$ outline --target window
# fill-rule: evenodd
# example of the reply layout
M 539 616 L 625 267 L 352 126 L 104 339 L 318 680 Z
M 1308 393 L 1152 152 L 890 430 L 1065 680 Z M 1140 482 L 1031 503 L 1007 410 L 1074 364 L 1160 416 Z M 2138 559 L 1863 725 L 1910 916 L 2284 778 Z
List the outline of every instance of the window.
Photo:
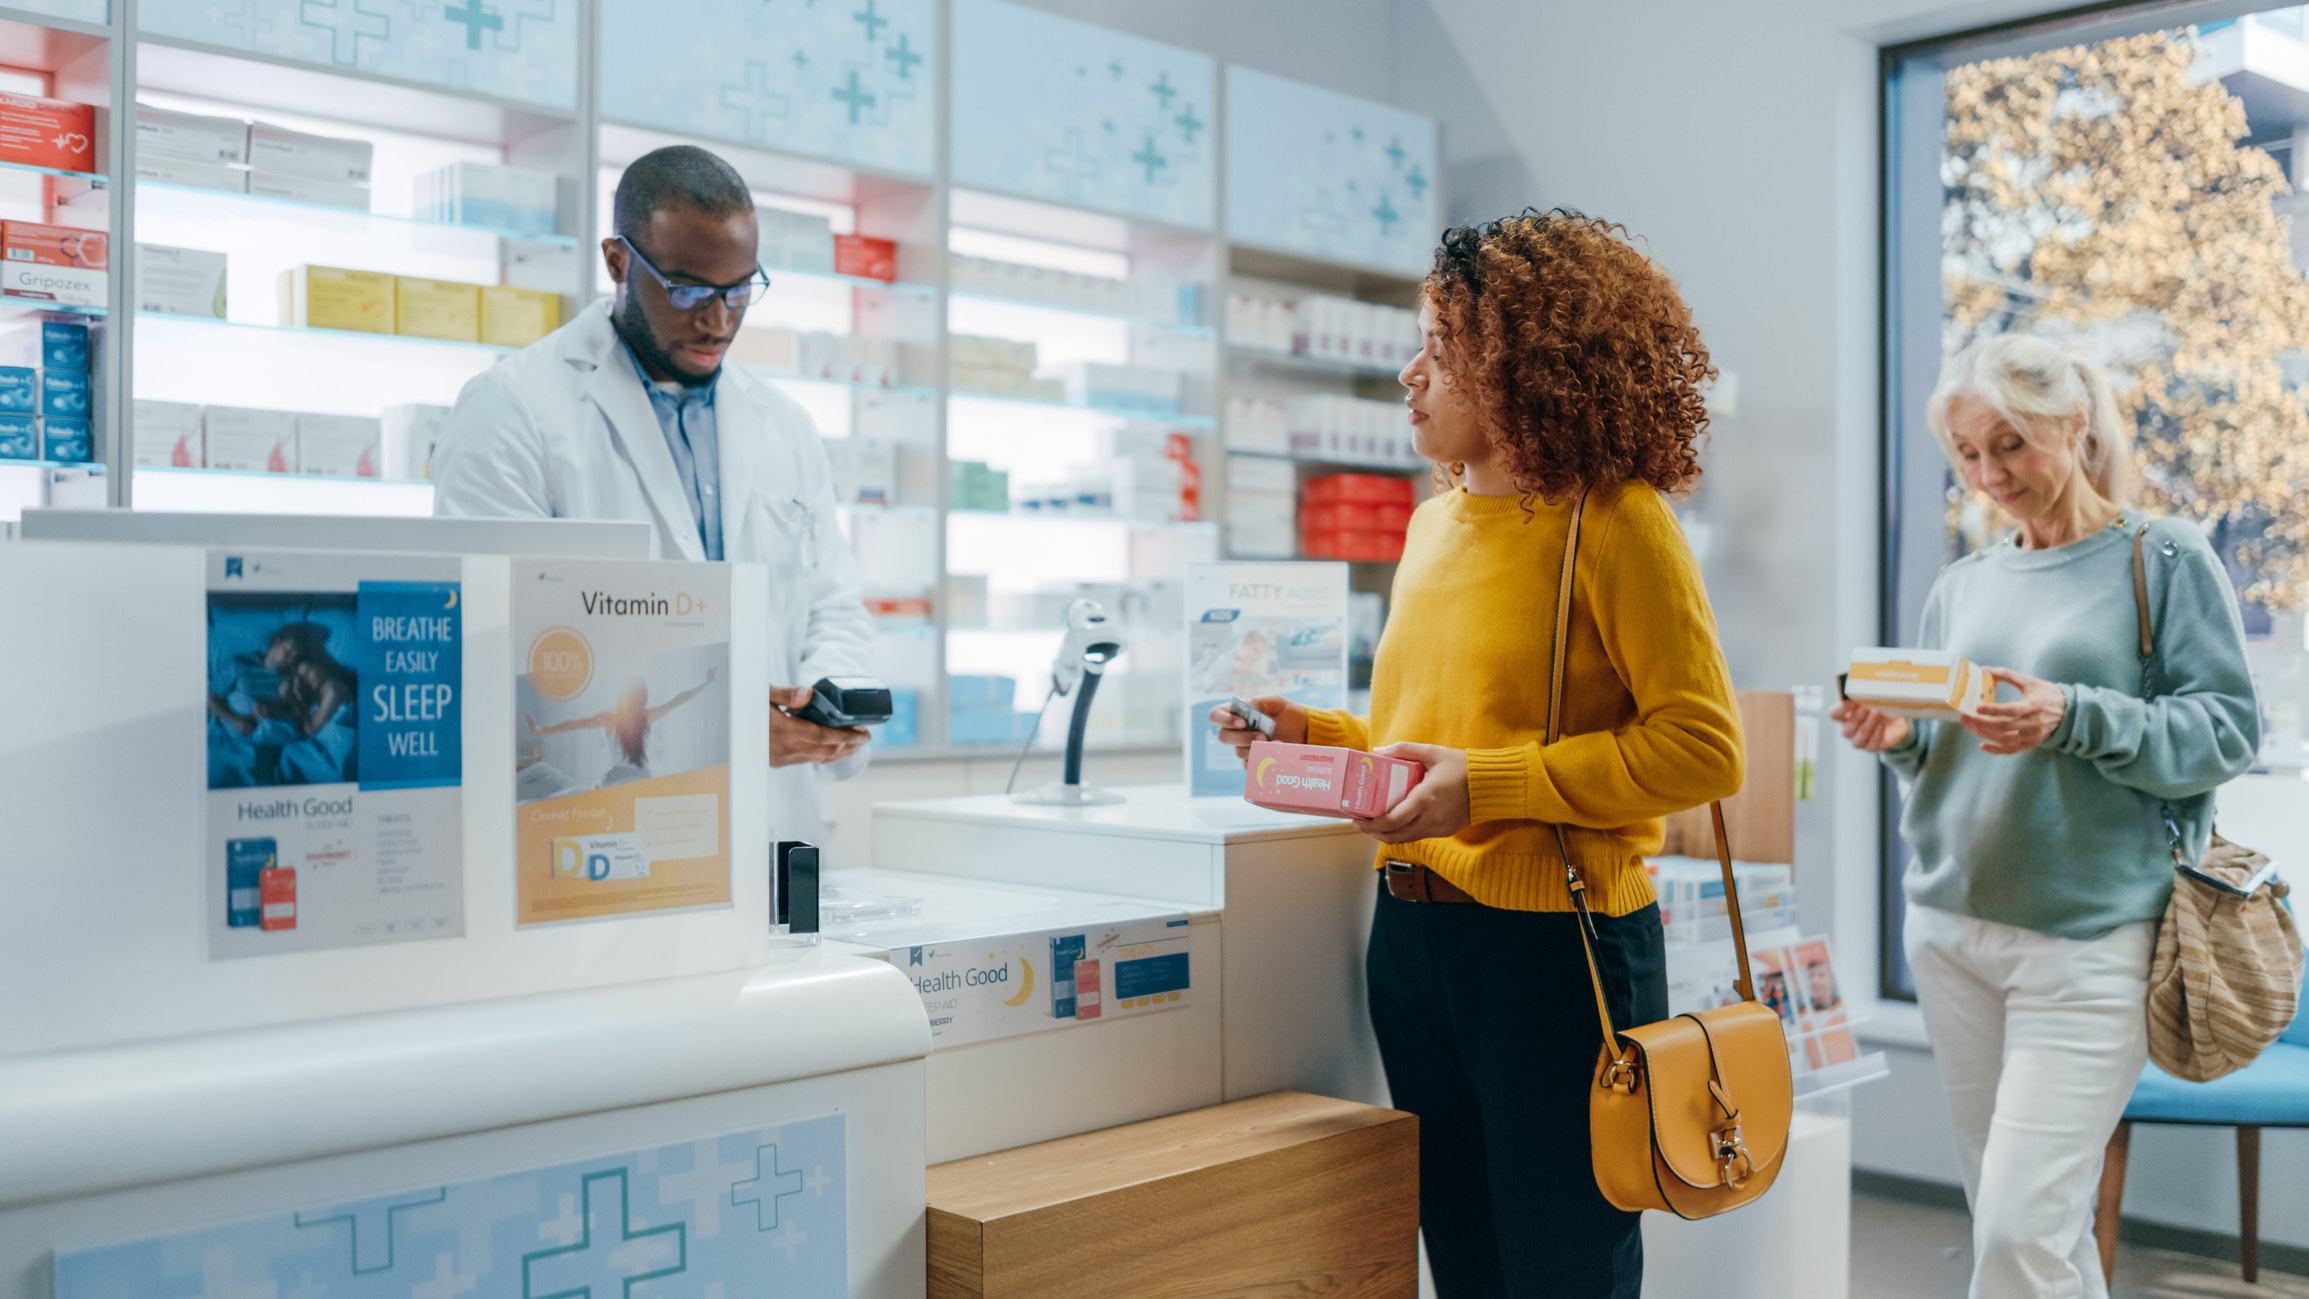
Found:
M 2276 681 L 2300 681 L 2301 608 L 2309 602 L 2309 239 L 2309 145 L 2309 43 L 2301 7 L 2276 8 L 2238 18 L 2234 5 L 2132 5 L 1885 51 L 1883 633 L 1886 644 L 1913 644 L 1924 599 L 1941 565 L 2002 538 L 2008 523 L 1950 474 L 1923 418 L 1941 363 L 1979 336 L 2024 331 L 2049 338 L 2106 367 L 2136 428 L 2141 507 L 2197 521 L 2225 560 L 2240 591 L 2271 725 L 2270 761 L 2300 762 L 2300 700 L 2272 695 Z M 1898 834 L 1899 792 L 1887 775 L 1884 786 L 1882 994 L 1914 997 L 1899 939 L 1907 849 Z

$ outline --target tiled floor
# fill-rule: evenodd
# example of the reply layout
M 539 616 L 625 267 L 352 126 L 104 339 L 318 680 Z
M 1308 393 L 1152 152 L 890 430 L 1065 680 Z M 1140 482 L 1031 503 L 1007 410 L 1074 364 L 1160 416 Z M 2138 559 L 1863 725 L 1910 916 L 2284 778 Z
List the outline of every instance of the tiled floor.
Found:
M 1965 1295 L 1970 1270 L 1969 1219 L 1959 1212 L 1855 1193 L 1852 1212 L 1852 1299 L 1949 1299 Z M 2195 1256 L 2120 1245 L 2111 1299 L 2309 1299 L 2309 1279 L 2262 1271 L 2258 1285 L 2248 1286 L 2240 1279 L 2237 1266 Z

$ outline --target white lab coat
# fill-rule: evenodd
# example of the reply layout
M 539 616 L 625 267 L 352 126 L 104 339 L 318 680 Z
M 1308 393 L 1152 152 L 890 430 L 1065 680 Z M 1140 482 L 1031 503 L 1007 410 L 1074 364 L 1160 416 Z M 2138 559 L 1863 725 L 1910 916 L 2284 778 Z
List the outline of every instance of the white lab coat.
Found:
M 657 558 L 704 560 L 695 519 L 649 398 L 609 319 L 608 300 L 598 300 L 553 334 L 505 359 L 465 385 L 434 451 L 435 514 L 454 517 L 623 519 L 653 523 Z M 829 462 L 810 418 L 790 397 L 734 366 L 724 366 L 715 397 L 725 559 L 765 565 L 769 584 L 769 672 L 776 686 L 808 685 L 825 676 L 872 674 L 872 630 L 855 561 L 839 527 Z M 867 749 L 838 764 L 783 767 L 770 772 L 770 815 L 774 838 L 820 841 L 819 771 L 844 780 L 867 765 Z

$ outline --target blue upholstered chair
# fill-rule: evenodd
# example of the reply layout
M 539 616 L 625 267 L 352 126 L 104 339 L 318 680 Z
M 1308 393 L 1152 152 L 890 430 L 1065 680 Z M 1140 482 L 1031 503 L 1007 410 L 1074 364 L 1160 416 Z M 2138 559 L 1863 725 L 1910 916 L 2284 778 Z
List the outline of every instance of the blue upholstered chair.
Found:
M 2258 1201 L 2261 1128 L 2268 1127 L 2309 1127 L 2309 1014 L 2301 1014 L 2279 1039 L 2253 1065 L 2218 1080 L 2201 1084 L 2180 1081 L 2149 1063 L 2107 1148 L 2095 1227 L 2105 1276 L 2113 1267 L 2131 1129 L 2137 1123 L 2227 1126 L 2236 1128 L 2240 1190 L 2240 1255 L 2243 1280 L 2254 1283 L 2258 1272 Z

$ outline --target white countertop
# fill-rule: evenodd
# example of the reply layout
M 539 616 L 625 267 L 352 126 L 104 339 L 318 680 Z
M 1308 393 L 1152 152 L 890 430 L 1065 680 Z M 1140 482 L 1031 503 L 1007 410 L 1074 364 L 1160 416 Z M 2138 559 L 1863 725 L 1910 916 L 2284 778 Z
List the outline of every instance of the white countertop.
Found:
M 823 879 L 828 892 L 839 888 L 851 894 L 910 899 L 920 905 L 914 913 L 842 923 L 828 922 L 822 937 L 876 951 L 1077 926 L 1112 924 L 1188 914 L 1176 903 L 1087 892 L 879 869 L 834 872 Z
M 778 948 L 761 968 L 0 1060 L 0 1208 L 818 1076 L 927 1055 L 931 1038 L 916 989 L 889 964 L 839 947 Z
M 1274 812 L 1234 797 L 1189 797 L 1184 785 L 1118 787 L 1124 803 L 1076 808 L 1017 804 L 1004 795 L 882 802 L 873 806 L 876 818 L 896 817 L 990 824 L 1053 831 L 1221 845 L 1305 837 L 1351 835 L 1357 833 L 1347 820 Z

